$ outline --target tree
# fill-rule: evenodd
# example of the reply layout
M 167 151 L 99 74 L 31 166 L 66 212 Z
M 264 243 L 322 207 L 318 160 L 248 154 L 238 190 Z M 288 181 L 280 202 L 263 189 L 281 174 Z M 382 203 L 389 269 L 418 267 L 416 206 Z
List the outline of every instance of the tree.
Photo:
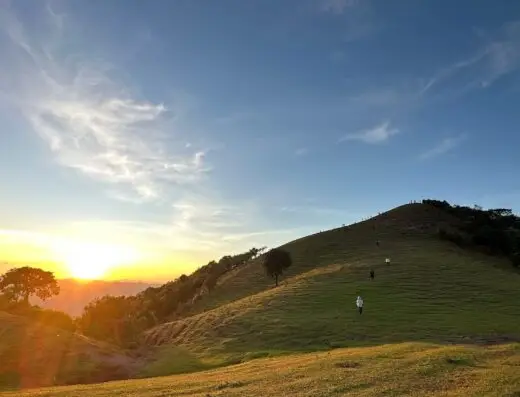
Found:
M 284 250 L 275 248 L 276 249 L 272 249 L 266 253 L 264 258 L 263 265 L 265 269 L 267 274 L 271 277 L 275 279 L 276 286 L 278 286 L 278 277 L 283 274 L 283 271 L 291 266 L 292 262 L 292 258 L 288 252 Z
M 125 345 L 135 340 L 138 332 L 141 328 L 140 323 L 144 318 L 138 317 L 138 302 L 136 297 L 114 296 L 107 295 L 91 302 L 85 307 L 82 316 L 77 320 L 77 324 L 80 330 L 86 335 L 94 338 L 111 342 L 121 345 Z
M 59 295 L 60 288 L 52 272 L 41 270 L 43 269 L 28 267 L 21 267 L 12 269 L 5 273 L 0 279 L 0 291 L 7 295 L 11 296 L 17 301 L 21 299 L 26 305 L 29 305 L 29 298 L 34 295 L 43 300 L 48 299 L 55 295 Z

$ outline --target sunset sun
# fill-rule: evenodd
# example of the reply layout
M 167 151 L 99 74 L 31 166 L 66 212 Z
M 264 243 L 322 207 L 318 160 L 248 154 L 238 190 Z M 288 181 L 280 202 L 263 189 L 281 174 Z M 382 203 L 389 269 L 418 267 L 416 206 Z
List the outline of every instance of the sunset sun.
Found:
M 69 242 L 58 245 L 55 250 L 57 255 L 62 263 L 66 266 L 71 276 L 78 279 L 89 280 L 102 278 L 111 270 L 115 267 L 127 264 L 135 259 L 135 255 L 130 248 L 103 244 Z

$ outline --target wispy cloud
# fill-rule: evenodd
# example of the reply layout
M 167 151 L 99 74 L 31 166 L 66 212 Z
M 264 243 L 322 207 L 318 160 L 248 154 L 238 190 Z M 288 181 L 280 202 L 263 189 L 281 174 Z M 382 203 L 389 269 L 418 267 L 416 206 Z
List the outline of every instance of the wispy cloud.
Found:
M 359 131 L 360 132 L 350 133 L 345 135 L 339 139 L 339 142 L 352 141 L 358 141 L 369 144 L 379 144 L 384 142 L 400 132 L 397 128 L 391 128 L 389 120 L 382 123 L 370 129 Z
M 284 239 L 288 236 L 293 236 L 300 230 L 296 228 L 281 228 L 275 229 L 259 222 L 259 210 L 254 203 L 226 204 L 201 196 L 187 196 L 175 201 L 171 206 L 171 216 L 162 222 L 134 221 L 92 219 L 87 221 L 77 221 L 52 230 L 60 235 L 74 236 L 79 239 L 90 240 L 94 235 L 97 239 L 115 244 L 125 244 L 139 246 L 144 252 L 163 252 L 168 251 L 189 253 L 195 255 L 209 256 L 216 252 L 223 253 L 248 248 L 256 244 L 276 244 L 280 238 Z
M 449 82 L 456 85 L 462 85 L 458 89 L 464 91 L 479 88 L 486 88 L 502 77 L 516 71 L 520 68 L 520 21 L 513 21 L 503 25 L 501 29 L 490 36 L 484 35 L 485 42 L 475 53 L 442 69 L 437 72 L 429 79 L 421 90 L 422 95 L 435 88 L 439 88 Z M 453 81 L 457 78 L 457 84 Z
M 176 145 L 166 133 L 165 128 L 170 117 L 175 113 L 175 109 L 168 109 L 163 103 L 156 103 L 142 98 L 115 77 L 117 70 L 106 62 L 92 60 L 79 55 L 64 57 L 60 55 L 62 42 L 60 38 L 67 34 L 65 16 L 57 14 L 47 7 L 47 18 L 52 30 L 41 35 L 30 34 L 8 8 L 1 9 L 3 32 L 10 39 L 9 62 L 3 62 L 0 70 L 10 87 L 2 93 L 16 104 L 36 132 L 48 145 L 58 163 L 94 179 L 122 187 L 130 188 L 131 193 L 114 193 L 112 197 L 135 196 L 140 200 L 158 199 L 167 184 L 185 184 L 199 181 L 210 169 L 204 162 L 204 150 L 192 149 L 190 154 L 182 145 Z
M 449 137 L 445 138 L 430 149 L 426 151 L 419 155 L 419 160 L 426 160 L 441 156 L 455 149 L 467 139 L 467 135 L 463 134 L 465 135 L 461 135 L 454 137 Z

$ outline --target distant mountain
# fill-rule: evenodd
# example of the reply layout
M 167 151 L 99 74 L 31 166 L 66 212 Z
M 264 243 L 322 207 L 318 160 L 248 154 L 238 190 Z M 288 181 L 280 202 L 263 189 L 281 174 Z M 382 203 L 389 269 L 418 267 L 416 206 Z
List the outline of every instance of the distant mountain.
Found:
M 158 284 L 151 284 L 142 282 L 120 281 L 79 281 L 72 279 L 63 279 L 59 281 L 61 291 L 59 295 L 44 302 L 36 298 L 32 300 L 32 303 L 45 308 L 63 311 L 72 316 L 79 316 L 86 305 L 95 299 L 107 295 L 119 296 L 122 295 L 127 296 L 134 295 L 150 287 L 158 286 Z

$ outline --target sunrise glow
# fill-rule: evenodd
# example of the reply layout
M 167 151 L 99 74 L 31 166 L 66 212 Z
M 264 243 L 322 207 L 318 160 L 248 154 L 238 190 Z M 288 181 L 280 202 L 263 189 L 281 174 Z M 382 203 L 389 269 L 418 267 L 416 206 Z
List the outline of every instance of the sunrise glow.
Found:
M 103 278 L 107 273 L 117 267 L 123 266 L 132 263 L 138 259 L 138 255 L 134 250 L 129 247 L 95 243 L 65 241 L 58 244 L 53 248 L 57 260 L 63 263 L 72 277 L 86 280 Z

